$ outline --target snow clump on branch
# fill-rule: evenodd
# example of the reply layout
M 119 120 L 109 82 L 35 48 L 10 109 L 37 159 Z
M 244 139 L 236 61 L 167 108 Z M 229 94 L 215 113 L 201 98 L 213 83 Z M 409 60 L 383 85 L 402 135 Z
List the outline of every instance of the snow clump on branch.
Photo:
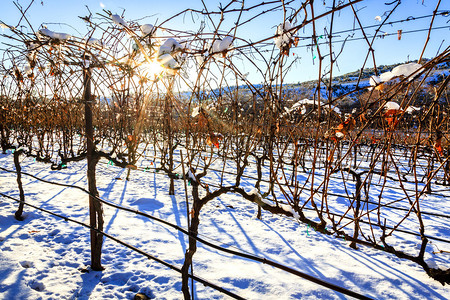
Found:
M 385 82 L 390 80 L 394 77 L 396 76 L 390 71 L 387 71 L 387 72 L 380 74 L 379 78 L 381 82 Z
M 182 50 L 183 48 L 181 44 L 176 40 L 173 38 L 168 38 L 159 48 L 157 56 L 159 57 L 165 54 L 174 54 L 174 53 Z
M 90 45 L 94 46 L 95 45 L 101 47 L 103 47 L 103 44 L 101 40 L 96 38 L 92 38 L 92 37 L 87 40 L 87 44 Z
M 157 54 L 157 59 L 160 64 L 165 68 L 170 71 L 175 71 L 175 72 L 181 68 L 178 62 L 174 57 L 175 54 L 183 49 L 183 47 L 178 41 L 173 38 L 168 38 L 159 48 Z
M 374 75 L 370 77 L 369 82 L 370 86 L 373 87 L 374 87 L 381 83 L 381 80 L 379 76 Z M 373 88 L 368 89 L 370 90 Z
M 401 106 L 397 103 L 392 101 L 388 101 L 383 107 L 384 110 L 386 111 L 390 111 L 403 112 L 403 111 L 408 114 L 412 114 L 421 110 L 421 108 L 413 106 L 408 106 L 405 110 L 401 108 Z
M 413 62 L 411 63 L 403 64 L 396 67 L 391 70 L 381 74 L 378 76 L 374 75 L 370 77 L 369 82 L 370 86 L 372 86 L 368 89 L 370 90 L 374 87 L 380 86 L 381 88 L 379 89 L 382 89 L 382 84 L 385 82 L 389 81 L 394 78 L 399 77 L 409 77 L 416 72 L 421 68 L 422 68 L 422 65 Z M 413 77 L 409 78 L 409 82 L 415 78 Z
M 140 29 L 144 36 L 149 36 L 151 37 L 156 31 L 155 27 L 151 24 L 145 24 L 140 26 Z
M 397 76 L 401 76 L 408 77 L 414 73 L 421 68 L 423 66 L 417 63 L 408 63 L 406 64 L 400 65 L 391 70 L 391 74 L 392 73 L 394 77 Z
M 199 107 L 195 107 L 192 112 L 191 116 L 194 118 L 198 116 L 200 113 L 200 107 L 198 106 Z
M 306 113 L 307 111 L 306 106 L 318 106 L 319 104 L 320 103 L 316 100 L 312 100 L 308 99 L 305 98 L 296 102 L 290 109 L 285 107 L 285 111 L 281 116 L 281 117 L 285 117 L 289 115 L 294 112 L 298 112 L 302 115 Z M 336 106 L 330 104 L 323 101 L 320 102 L 321 107 L 331 112 L 335 112 L 336 114 L 340 115 L 341 113 L 340 109 Z
M 275 44 L 280 50 L 284 55 L 289 55 L 289 50 L 292 45 L 297 46 L 298 40 L 298 38 L 293 37 L 296 31 L 297 30 L 291 30 L 295 27 L 288 21 L 286 21 L 282 24 L 278 25 L 274 39 Z
M 228 49 L 232 46 L 233 38 L 234 37 L 228 36 L 227 36 L 221 40 L 220 39 L 216 39 L 213 43 L 211 49 L 211 54 L 212 54 L 216 57 L 226 57 L 227 53 L 229 52 Z
M 71 38 L 71 35 L 64 33 L 62 33 L 54 32 L 46 28 L 42 28 L 37 32 L 38 37 L 47 37 L 52 39 L 63 40 L 67 40 Z
M 389 110 L 401 110 L 401 108 L 399 104 L 395 102 L 391 101 L 389 101 L 384 105 L 384 109 Z
M 158 57 L 158 60 L 163 67 L 169 69 L 173 70 L 177 70 L 181 68 L 178 62 L 169 54 L 164 54 Z
M 112 14 L 111 17 L 112 21 L 117 25 L 123 26 L 127 27 L 128 25 L 126 21 L 121 18 L 123 17 L 120 17 L 120 16 L 116 14 Z

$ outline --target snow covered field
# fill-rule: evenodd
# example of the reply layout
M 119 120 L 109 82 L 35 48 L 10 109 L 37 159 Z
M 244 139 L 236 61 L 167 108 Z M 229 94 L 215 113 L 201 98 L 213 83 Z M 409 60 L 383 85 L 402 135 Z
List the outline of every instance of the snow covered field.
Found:
M 21 222 L 14 219 L 14 213 L 19 204 L 2 196 L 0 205 L 0 299 L 132 299 L 136 293 L 141 292 L 154 299 L 181 299 L 181 274 L 168 268 L 108 239 L 103 244 L 103 272 L 89 270 L 90 258 L 89 229 L 25 206 L 25 220 Z M 257 206 L 234 194 L 226 194 L 208 203 L 201 212 L 200 236 L 224 247 L 267 258 L 323 280 L 375 299 L 450 299 L 450 289 L 429 277 L 419 265 L 375 249 L 362 246 L 357 251 L 348 247 L 349 242 L 316 232 L 292 218 L 274 215 L 263 211 L 261 221 L 256 218 Z M 194 274 L 248 299 L 345 299 L 349 297 L 270 266 L 225 254 L 199 243 L 194 259 Z M 168 196 L 168 178 L 162 173 L 132 171 L 131 181 L 124 180 L 127 170 L 99 163 L 97 170 L 97 184 L 101 199 L 142 211 L 187 229 L 185 194 L 183 180 L 176 181 L 176 196 Z M 156 257 L 181 268 L 188 239 L 181 233 L 142 216 L 104 206 L 105 232 Z M 81 222 L 89 223 L 88 196 L 80 190 L 43 183 L 23 174 L 26 202 Z M 22 156 L 22 171 L 50 181 L 87 187 L 85 162 L 70 163 L 67 169 L 52 171 L 47 165 Z M 0 171 L 0 192 L 19 199 L 15 174 Z M 196 282 L 194 295 L 196 299 L 229 299 L 226 295 Z M 434 260 L 440 266 L 449 268 L 449 253 L 427 254 L 427 262 Z M 14 171 L 12 154 L 0 154 L 0 166 Z M 449 239 L 450 229 L 437 225 L 439 237 Z M 448 244 L 442 243 L 439 247 L 448 250 Z M 425 202 L 423 210 L 430 208 Z M 430 253 L 434 246 L 429 246 Z

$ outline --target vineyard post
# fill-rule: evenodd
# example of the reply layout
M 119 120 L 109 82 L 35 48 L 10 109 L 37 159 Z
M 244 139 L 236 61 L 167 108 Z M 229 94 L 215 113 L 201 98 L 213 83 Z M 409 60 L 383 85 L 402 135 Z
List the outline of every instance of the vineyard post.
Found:
M 97 231 L 103 231 L 103 214 L 102 204 L 94 197 L 99 195 L 96 186 L 96 178 L 95 174 L 96 170 L 96 165 L 99 159 L 95 153 L 93 119 L 92 109 L 93 101 L 91 93 L 91 70 L 89 64 L 89 56 L 84 57 L 85 64 L 83 73 L 84 75 L 83 81 L 84 87 L 85 117 L 87 148 L 87 174 L 89 194 L 89 204 L 90 224 L 91 228 L 90 232 L 91 246 L 91 268 L 96 271 L 100 271 L 104 269 L 101 264 L 101 252 L 103 240 L 103 235 Z
M 15 214 L 15 218 L 20 221 L 24 220 L 22 215 L 25 201 L 25 199 L 24 192 L 21 179 L 21 168 L 19 160 L 19 156 L 23 153 L 23 149 L 20 149 L 15 151 L 13 155 L 15 167 L 16 168 L 17 180 L 19 190 L 20 198 L 20 202 L 19 207 Z
M 432 152 L 428 160 L 427 174 L 426 179 L 426 192 L 427 194 L 431 194 L 432 193 L 431 184 L 433 177 L 434 156 L 434 153 Z
M 167 93 L 165 98 L 164 107 L 164 112 L 165 128 L 167 136 L 168 147 L 169 155 L 169 163 L 168 170 L 169 174 L 173 175 L 174 165 L 174 157 L 173 157 L 176 146 L 174 146 L 174 135 L 172 121 L 173 114 L 172 116 L 173 103 L 172 105 L 173 98 L 172 89 L 176 78 L 172 77 L 167 89 Z M 174 176 L 170 176 L 169 195 L 175 195 L 174 186 Z
M 359 222 L 360 216 L 359 216 L 361 205 L 361 193 L 362 187 L 361 174 L 355 173 L 357 172 L 352 171 L 351 173 L 356 181 L 355 190 L 355 194 L 354 198 L 356 201 L 356 207 L 354 213 L 354 229 L 353 240 L 350 245 L 351 248 L 356 249 L 357 249 L 356 242 L 360 228 L 359 227 Z

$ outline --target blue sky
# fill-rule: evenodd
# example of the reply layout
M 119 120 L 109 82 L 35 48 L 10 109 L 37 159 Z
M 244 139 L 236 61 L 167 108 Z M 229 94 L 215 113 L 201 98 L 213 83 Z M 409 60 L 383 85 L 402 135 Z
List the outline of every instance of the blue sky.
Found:
M 189 1 L 173 0 L 159 1 L 149 0 L 104 0 L 100 1 L 88 0 L 71 1 L 49 0 L 36 0 L 28 12 L 27 17 L 36 31 L 42 24 L 46 24 L 52 31 L 65 32 L 80 36 L 86 33 L 85 25 L 77 16 L 86 16 L 88 12 L 86 5 L 93 13 L 101 12 L 103 8 L 115 13 L 121 14 L 125 10 L 125 19 L 130 20 L 143 19 L 138 22 L 157 24 L 171 16 L 187 8 L 202 9 L 202 3 L 198 0 Z M 377 65 L 394 63 L 417 59 L 422 51 L 431 17 L 423 19 L 384 26 L 384 31 L 389 34 L 383 39 L 377 38 L 374 46 Z M 286 78 L 286 82 L 296 82 L 317 79 L 317 59 L 313 59 L 315 53 L 311 53 L 311 47 L 305 47 L 311 40 L 301 40 L 298 48 L 291 51 L 290 59 L 301 58 Z M 248 41 L 254 41 L 273 35 L 278 24 L 282 21 L 283 15 L 282 11 L 276 11 L 257 18 L 237 31 L 237 35 Z M 367 44 L 362 40 L 347 42 L 341 56 L 338 60 L 338 66 L 335 70 L 336 75 L 353 71 L 361 67 L 368 49 Z M 436 6 L 437 0 L 409 0 L 403 0 L 401 5 L 391 17 L 390 21 L 404 20 L 410 17 L 415 17 L 431 15 Z M 384 4 L 392 1 L 367 0 L 356 5 L 360 19 L 364 26 L 380 24 L 374 17 L 381 16 L 394 6 Z M 449 45 L 450 37 L 450 28 L 432 30 L 430 42 L 425 53 L 425 57 L 433 57 L 442 43 L 441 50 Z M 17 9 L 11 0 L 2 0 L 2 11 L 0 15 L 0 20 L 11 25 L 16 25 L 20 17 Z M 348 7 L 335 17 L 334 31 L 352 29 L 354 22 L 353 14 Z M 184 30 L 188 29 L 195 30 L 199 28 L 201 18 L 195 18 L 193 23 L 191 16 L 179 17 L 165 25 L 172 28 Z M 249 72 L 249 78 L 255 83 L 261 82 L 261 78 L 247 63 L 240 66 L 244 73 Z M 434 27 L 450 26 L 450 16 L 438 15 L 435 20 Z M 232 28 L 236 15 L 227 16 L 221 30 L 226 31 Z M 353 34 L 353 38 L 361 37 L 360 31 L 356 29 L 342 34 L 335 39 L 340 40 Z M 317 23 L 318 32 L 322 34 L 330 18 L 328 17 Z M 317 15 L 333 2 L 328 0 L 325 7 L 322 1 L 316 1 Z M 220 1 L 204 0 L 210 10 L 217 10 Z M 443 0 L 440 6 L 439 11 L 450 10 L 450 1 Z M 306 30 L 298 32 L 301 37 L 310 35 L 310 25 Z M 397 40 L 397 30 L 403 30 L 402 39 Z M 18 0 L 23 7 L 29 5 L 30 1 Z M 246 5 L 259 3 L 262 1 L 245 1 Z M 407 34 L 406 31 L 425 30 L 421 32 Z M 335 52 L 340 50 L 341 44 L 335 44 Z M 367 33 L 372 34 L 375 29 L 368 29 Z M 328 46 L 324 45 L 322 51 L 328 51 Z M 250 18 L 252 14 L 244 15 L 244 19 Z M 368 67 L 374 66 L 370 60 Z

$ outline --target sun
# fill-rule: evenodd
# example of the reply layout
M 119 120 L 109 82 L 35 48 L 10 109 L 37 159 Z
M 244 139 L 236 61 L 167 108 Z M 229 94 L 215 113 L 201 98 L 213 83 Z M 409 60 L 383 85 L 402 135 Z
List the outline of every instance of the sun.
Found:
M 136 67 L 134 75 L 132 78 L 136 85 L 140 85 L 146 82 L 148 83 L 153 82 L 155 82 L 162 77 L 162 73 L 164 72 L 164 69 L 162 65 L 156 61 L 150 60 L 144 62 L 140 64 Z
M 161 64 L 156 61 L 150 60 L 152 61 L 146 62 L 141 66 L 142 72 L 142 73 L 147 79 L 151 80 L 155 79 L 155 77 L 159 76 L 164 70 L 163 66 L 161 66 Z

